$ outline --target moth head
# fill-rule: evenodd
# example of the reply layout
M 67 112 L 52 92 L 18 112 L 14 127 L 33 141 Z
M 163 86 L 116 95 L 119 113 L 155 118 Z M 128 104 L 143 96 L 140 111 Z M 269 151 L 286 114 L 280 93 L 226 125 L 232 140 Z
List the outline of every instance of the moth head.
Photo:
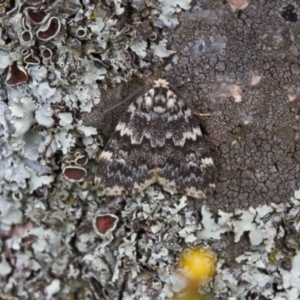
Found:
M 158 114 L 162 114 L 174 108 L 176 101 L 176 96 L 170 89 L 168 85 L 168 82 L 162 79 L 157 79 L 159 80 L 154 81 L 154 85 L 152 89 L 149 90 L 145 96 L 146 106 L 153 111 Z

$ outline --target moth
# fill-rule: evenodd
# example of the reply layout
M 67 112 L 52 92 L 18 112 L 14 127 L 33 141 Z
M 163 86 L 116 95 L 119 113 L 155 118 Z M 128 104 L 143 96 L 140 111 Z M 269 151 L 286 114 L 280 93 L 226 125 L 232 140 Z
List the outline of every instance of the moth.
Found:
M 96 171 L 95 184 L 103 195 L 122 195 L 135 194 L 145 189 L 150 185 L 156 182 L 172 189 L 176 192 L 200 199 L 206 198 L 207 195 L 212 193 L 215 187 L 214 178 L 215 167 L 209 150 L 205 143 L 197 118 L 183 100 L 177 97 L 166 80 L 160 79 L 154 81 L 153 87 L 134 101 L 120 119 L 110 139 L 99 157 L 99 163 Z

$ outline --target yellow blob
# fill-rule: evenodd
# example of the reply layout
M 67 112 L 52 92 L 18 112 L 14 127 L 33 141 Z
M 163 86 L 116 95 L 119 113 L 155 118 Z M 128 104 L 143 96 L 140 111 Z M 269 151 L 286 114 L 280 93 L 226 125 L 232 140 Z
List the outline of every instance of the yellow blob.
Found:
M 195 283 L 200 284 L 205 284 L 210 282 L 213 278 L 215 274 L 217 259 L 215 253 L 209 248 L 204 248 L 196 247 L 198 248 L 188 249 L 183 252 L 179 260 L 179 266 L 185 277 L 189 280 Z
M 70 206 L 74 205 L 77 201 L 78 200 L 74 197 L 70 197 L 70 199 L 69 197 L 66 203 L 66 204 Z
M 269 251 L 268 256 L 269 260 L 273 263 L 276 262 L 276 252 L 274 251 L 270 252 Z
M 97 11 L 93 11 L 90 17 L 92 21 L 95 21 L 98 16 L 98 12 Z

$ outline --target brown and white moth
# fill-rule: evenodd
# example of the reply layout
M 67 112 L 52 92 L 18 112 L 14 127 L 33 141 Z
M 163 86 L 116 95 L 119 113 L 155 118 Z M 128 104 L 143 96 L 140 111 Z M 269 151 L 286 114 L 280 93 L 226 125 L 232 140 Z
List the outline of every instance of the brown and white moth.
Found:
M 183 100 L 178 98 L 170 88 L 168 82 L 158 78 L 153 87 L 131 104 L 120 120 L 115 130 L 100 156 L 95 178 L 95 184 L 103 195 L 118 195 L 135 194 L 145 189 L 154 182 L 164 185 L 180 193 L 200 199 L 206 198 L 215 189 L 214 176 L 214 165 L 209 150 L 205 144 L 197 118 Z

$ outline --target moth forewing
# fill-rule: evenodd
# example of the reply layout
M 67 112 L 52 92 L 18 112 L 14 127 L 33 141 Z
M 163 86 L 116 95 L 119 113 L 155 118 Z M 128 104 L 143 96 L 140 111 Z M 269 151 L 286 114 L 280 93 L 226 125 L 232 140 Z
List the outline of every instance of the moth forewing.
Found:
M 133 102 L 121 118 L 115 130 L 99 158 L 99 163 L 94 182 L 103 195 L 135 194 L 145 189 L 154 182 L 164 185 L 180 193 L 200 199 L 206 198 L 211 193 L 215 186 L 214 179 L 214 164 L 208 148 L 205 143 L 197 118 L 183 100 L 177 97 L 175 93 L 169 88 L 168 82 L 162 79 L 157 79 L 154 83 L 153 87 Z

